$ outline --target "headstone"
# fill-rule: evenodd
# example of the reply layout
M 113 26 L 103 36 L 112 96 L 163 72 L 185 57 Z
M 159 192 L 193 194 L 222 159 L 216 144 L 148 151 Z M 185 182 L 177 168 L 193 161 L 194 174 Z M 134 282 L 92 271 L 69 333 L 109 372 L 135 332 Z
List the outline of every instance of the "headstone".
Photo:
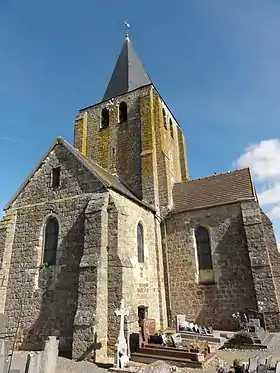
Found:
M 179 327 L 182 322 L 183 324 L 186 320 L 186 316 L 184 315 L 176 315 L 176 332 L 179 333 L 180 331 L 180 327 Z
M 265 363 L 266 367 L 269 369 L 271 367 L 272 359 L 272 355 L 271 355 L 267 357 Z
M 4 314 L 0 314 L 0 338 L 4 338 L 5 336 L 5 327 L 7 320 L 7 316 Z
M 35 352 L 28 354 L 25 373 L 38 373 L 42 372 L 43 360 L 43 356 L 44 352 L 40 351 L 39 352 Z
M 258 357 L 254 357 L 249 359 L 248 373 L 252 372 L 256 372 L 258 365 Z
M 125 364 L 129 361 L 128 354 L 128 350 L 127 343 L 125 338 L 124 329 L 124 317 L 129 315 L 128 309 L 127 311 L 124 306 L 124 301 L 122 298 L 120 309 L 116 310 L 115 311 L 116 316 L 120 316 L 120 329 L 118 339 L 118 341 L 116 345 L 116 352 L 115 367 L 118 368 L 123 368 Z
M 143 335 L 144 343 L 148 343 L 149 337 L 150 336 L 155 334 L 156 330 L 156 323 L 155 319 L 144 319 L 143 322 Z
M 45 347 L 43 355 L 43 360 L 42 367 L 43 365 L 42 373 L 55 373 L 56 371 L 57 360 L 58 354 L 58 350 L 59 342 L 55 336 L 49 336 L 45 344 Z
M 250 322 L 253 326 L 254 325 L 259 328 L 261 327 L 260 323 L 260 319 L 254 318 L 250 318 L 249 320 L 249 324 Z
M 280 373 L 280 362 L 277 362 L 276 365 L 275 369 L 275 373 Z
M 8 368 L 8 353 L 7 344 L 5 340 L 0 340 L 0 372 L 6 373 Z
M 178 347 L 182 346 L 182 339 L 180 334 L 178 333 L 174 334 L 172 334 L 171 337 L 174 347 Z

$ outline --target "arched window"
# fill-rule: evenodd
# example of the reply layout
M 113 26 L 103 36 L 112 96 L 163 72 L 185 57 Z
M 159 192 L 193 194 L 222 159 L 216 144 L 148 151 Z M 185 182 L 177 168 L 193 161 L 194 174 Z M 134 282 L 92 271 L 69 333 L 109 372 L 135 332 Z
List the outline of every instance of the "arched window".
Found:
M 199 269 L 213 269 L 212 260 L 210 242 L 208 230 L 206 228 L 202 227 L 198 227 L 195 234 L 196 238 L 198 261 Z
M 109 110 L 107 108 L 103 108 L 101 114 L 101 129 L 107 128 L 109 125 Z
M 163 120 L 164 127 L 167 129 L 167 122 L 166 113 L 164 108 L 162 108 Z
M 54 217 L 50 217 L 47 221 L 46 223 L 44 235 L 44 252 L 43 263 L 47 263 L 50 267 L 50 265 L 55 265 L 56 263 L 56 256 L 58 244 L 59 229 L 59 225 L 57 219 Z
M 119 123 L 123 123 L 127 121 L 127 104 L 125 102 L 121 102 L 119 106 Z
M 211 251 L 210 239 L 209 234 L 207 229 L 203 227 L 198 227 L 195 233 L 197 252 L 198 265 L 199 273 L 199 282 L 207 284 L 208 283 L 214 283 L 215 281 L 213 267 Z
M 143 263 L 144 263 L 144 240 L 143 227 L 141 223 L 139 221 L 137 228 L 137 242 L 138 258 L 138 262 Z
M 170 119 L 169 118 L 170 131 L 171 137 L 174 138 L 174 133 L 172 120 Z

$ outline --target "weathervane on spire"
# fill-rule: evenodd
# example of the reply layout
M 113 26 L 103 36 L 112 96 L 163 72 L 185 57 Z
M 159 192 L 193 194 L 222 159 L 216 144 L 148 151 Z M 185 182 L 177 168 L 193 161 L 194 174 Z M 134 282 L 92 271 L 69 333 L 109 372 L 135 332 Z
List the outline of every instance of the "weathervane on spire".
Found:
M 129 37 L 129 31 L 131 27 L 129 23 L 126 21 L 125 20 L 124 25 L 125 25 L 126 37 Z

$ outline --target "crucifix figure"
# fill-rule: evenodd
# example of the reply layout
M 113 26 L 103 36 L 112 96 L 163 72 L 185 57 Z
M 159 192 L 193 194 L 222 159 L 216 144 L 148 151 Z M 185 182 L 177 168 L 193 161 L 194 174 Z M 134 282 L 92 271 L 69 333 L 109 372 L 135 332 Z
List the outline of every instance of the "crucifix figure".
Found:
M 129 315 L 129 313 L 127 309 L 125 309 L 124 305 L 124 301 L 122 298 L 120 309 L 116 310 L 115 311 L 116 316 L 120 316 L 120 329 L 118 338 L 117 349 L 116 363 L 118 368 L 119 368 L 121 364 L 121 368 L 123 368 L 123 365 L 128 362 L 127 345 L 124 332 L 124 318 Z

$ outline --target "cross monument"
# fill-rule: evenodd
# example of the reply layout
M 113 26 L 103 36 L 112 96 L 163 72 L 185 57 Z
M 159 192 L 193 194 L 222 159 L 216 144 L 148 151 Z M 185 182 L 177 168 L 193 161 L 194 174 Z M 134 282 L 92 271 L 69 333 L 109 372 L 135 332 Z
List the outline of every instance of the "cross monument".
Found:
M 129 315 L 129 311 L 124 307 L 124 301 L 122 298 L 120 309 L 115 310 L 115 312 L 116 316 L 120 316 L 120 329 L 118 338 L 118 342 L 116 347 L 117 353 L 116 359 L 117 367 L 118 369 L 120 366 L 120 362 L 121 362 L 128 359 L 127 350 L 128 350 L 124 332 L 124 318 Z

